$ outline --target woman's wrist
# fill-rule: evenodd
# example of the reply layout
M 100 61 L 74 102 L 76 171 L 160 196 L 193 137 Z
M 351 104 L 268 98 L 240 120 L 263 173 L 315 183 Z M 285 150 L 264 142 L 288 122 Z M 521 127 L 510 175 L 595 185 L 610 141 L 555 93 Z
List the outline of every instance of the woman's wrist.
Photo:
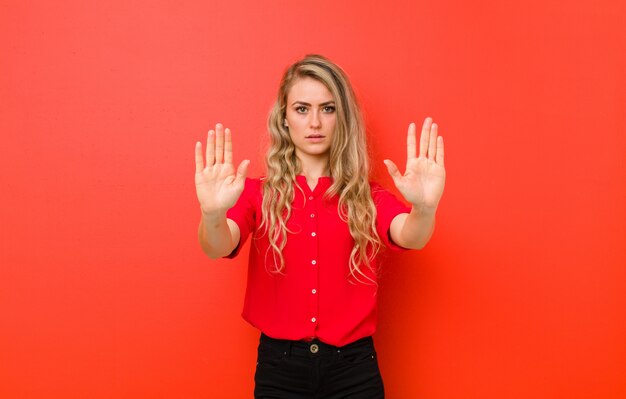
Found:
M 418 205 L 414 204 L 412 204 L 412 210 L 411 212 L 416 214 L 420 216 L 434 216 L 436 212 L 437 208 L 435 205 L 435 207 L 431 207 L 425 206 L 422 204 Z
M 201 208 L 201 212 L 203 221 L 209 225 L 213 225 L 218 224 L 226 219 L 226 214 L 227 210 L 216 209 L 210 210 L 206 210 Z

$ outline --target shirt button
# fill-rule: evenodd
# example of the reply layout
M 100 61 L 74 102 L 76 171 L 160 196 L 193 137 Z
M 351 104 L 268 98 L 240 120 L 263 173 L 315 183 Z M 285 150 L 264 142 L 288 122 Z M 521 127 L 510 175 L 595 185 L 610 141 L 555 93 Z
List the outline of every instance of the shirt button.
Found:
M 315 231 L 314 233 L 313 231 L 311 234 L 312 237 L 315 237 L 316 235 Z
M 312 265 L 316 265 L 317 261 L 316 263 L 316 260 L 312 260 L 311 263 Z
M 313 196 L 309 196 L 308 198 L 309 200 L 313 200 L 315 198 Z
M 315 216 L 314 212 L 313 214 L 312 212 L 310 215 L 311 218 L 314 218 Z
M 319 350 L 319 346 L 316 344 L 312 344 L 310 347 L 310 349 L 311 353 L 315 353 L 314 354 L 318 352 Z
M 316 292 L 316 289 L 312 289 L 312 294 L 316 294 L 317 290 Z
M 314 317 L 312 319 L 311 317 L 311 322 L 315 323 L 317 319 Z

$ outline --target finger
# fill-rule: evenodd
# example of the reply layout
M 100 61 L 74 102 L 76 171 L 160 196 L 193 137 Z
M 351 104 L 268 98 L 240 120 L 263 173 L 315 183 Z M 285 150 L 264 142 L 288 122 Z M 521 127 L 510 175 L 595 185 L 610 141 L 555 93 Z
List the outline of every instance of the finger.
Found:
M 383 160 L 384 164 L 385 164 L 390 175 L 394 180 L 401 178 L 402 176 L 399 170 L 393 161 L 389 160 Z
M 218 123 L 216 126 L 216 133 L 215 156 L 215 164 L 219 164 L 223 163 L 224 157 L 224 130 L 223 125 Z
M 206 166 L 213 166 L 215 161 L 215 133 L 213 130 L 209 130 L 207 139 L 206 158 Z
M 427 117 L 424 122 L 422 128 L 420 139 L 420 144 L 419 157 L 426 157 L 428 148 L 429 139 L 430 131 L 430 126 L 433 120 L 429 117 Z
M 434 123 L 431 125 L 430 134 L 429 144 L 428 151 L 428 158 L 433 161 L 435 160 L 437 148 L 437 137 L 438 125 Z
M 407 139 L 407 160 L 416 157 L 416 127 L 415 123 L 410 123 L 408 130 Z
M 231 133 L 230 129 L 226 128 L 225 130 L 224 143 L 224 163 L 228 164 L 232 164 L 232 140 Z
M 238 183 L 245 179 L 247 172 L 248 166 L 250 162 L 249 160 L 245 160 L 240 163 L 240 164 L 237 169 L 236 182 Z
M 438 137 L 437 146 L 436 163 L 442 166 L 444 166 L 444 143 L 443 138 L 444 137 L 440 136 Z
M 204 168 L 203 162 L 202 151 L 202 145 L 200 141 L 197 141 L 195 147 L 195 155 L 196 173 L 200 173 Z

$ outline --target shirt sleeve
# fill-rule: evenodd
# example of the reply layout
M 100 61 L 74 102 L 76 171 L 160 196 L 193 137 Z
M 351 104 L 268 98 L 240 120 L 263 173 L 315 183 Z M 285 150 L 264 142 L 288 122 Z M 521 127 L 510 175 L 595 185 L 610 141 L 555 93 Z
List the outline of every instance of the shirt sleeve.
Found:
M 406 248 L 400 246 L 393 242 L 390 235 L 390 227 L 391 223 L 396 216 L 402 213 L 410 213 L 411 209 L 401 202 L 395 196 L 380 185 L 376 183 L 371 183 L 371 190 L 373 199 L 377 210 L 377 231 L 383 243 L 389 248 L 393 250 L 406 250 Z
M 256 217 L 256 211 L 255 202 L 257 195 L 261 195 L 260 190 L 260 180 L 254 179 L 246 178 L 243 192 L 234 206 L 227 211 L 226 215 L 227 219 L 231 219 L 238 225 L 240 232 L 240 237 L 239 242 L 235 249 L 228 255 L 224 258 L 233 258 L 237 256 L 251 232 L 255 231 Z

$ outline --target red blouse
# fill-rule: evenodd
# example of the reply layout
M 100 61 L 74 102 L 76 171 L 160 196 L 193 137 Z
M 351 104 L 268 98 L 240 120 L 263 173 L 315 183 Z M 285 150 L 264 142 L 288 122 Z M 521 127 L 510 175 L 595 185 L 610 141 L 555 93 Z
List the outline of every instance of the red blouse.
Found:
M 294 233 L 287 233 L 287 242 L 283 252 L 285 267 L 283 274 L 274 274 L 273 252 L 270 248 L 267 234 L 253 234 L 249 258 L 247 287 L 242 315 L 244 319 L 270 337 L 282 339 L 299 340 L 315 337 L 328 344 L 342 346 L 374 333 L 376 329 L 377 315 L 376 285 L 357 282 L 349 273 L 349 261 L 354 242 L 347 224 L 341 220 L 338 214 L 338 200 L 336 196 L 326 200 L 322 196 L 331 185 L 331 177 L 320 177 L 316 188 L 311 192 L 304 176 L 298 175 L 297 183 L 305 193 L 296 188 L 291 218 L 287 222 L 288 229 Z M 236 257 L 251 232 L 255 233 L 261 221 L 262 183 L 260 179 L 246 179 L 244 191 L 235 206 L 227 212 L 227 217 L 238 224 L 240 231 L 240 243 L 228 257 Z M 390 223 L 397 214 L 411 212 L 406 206 L 378 184 L 370 183 L 372 194 L 377 210 L 377 231 L 384 244 L 388 247 L 399 250 L 404 249 L 392 242 L 389 235 Z M 366 266 L 362 270 L 375 280 L 377 279 Z

